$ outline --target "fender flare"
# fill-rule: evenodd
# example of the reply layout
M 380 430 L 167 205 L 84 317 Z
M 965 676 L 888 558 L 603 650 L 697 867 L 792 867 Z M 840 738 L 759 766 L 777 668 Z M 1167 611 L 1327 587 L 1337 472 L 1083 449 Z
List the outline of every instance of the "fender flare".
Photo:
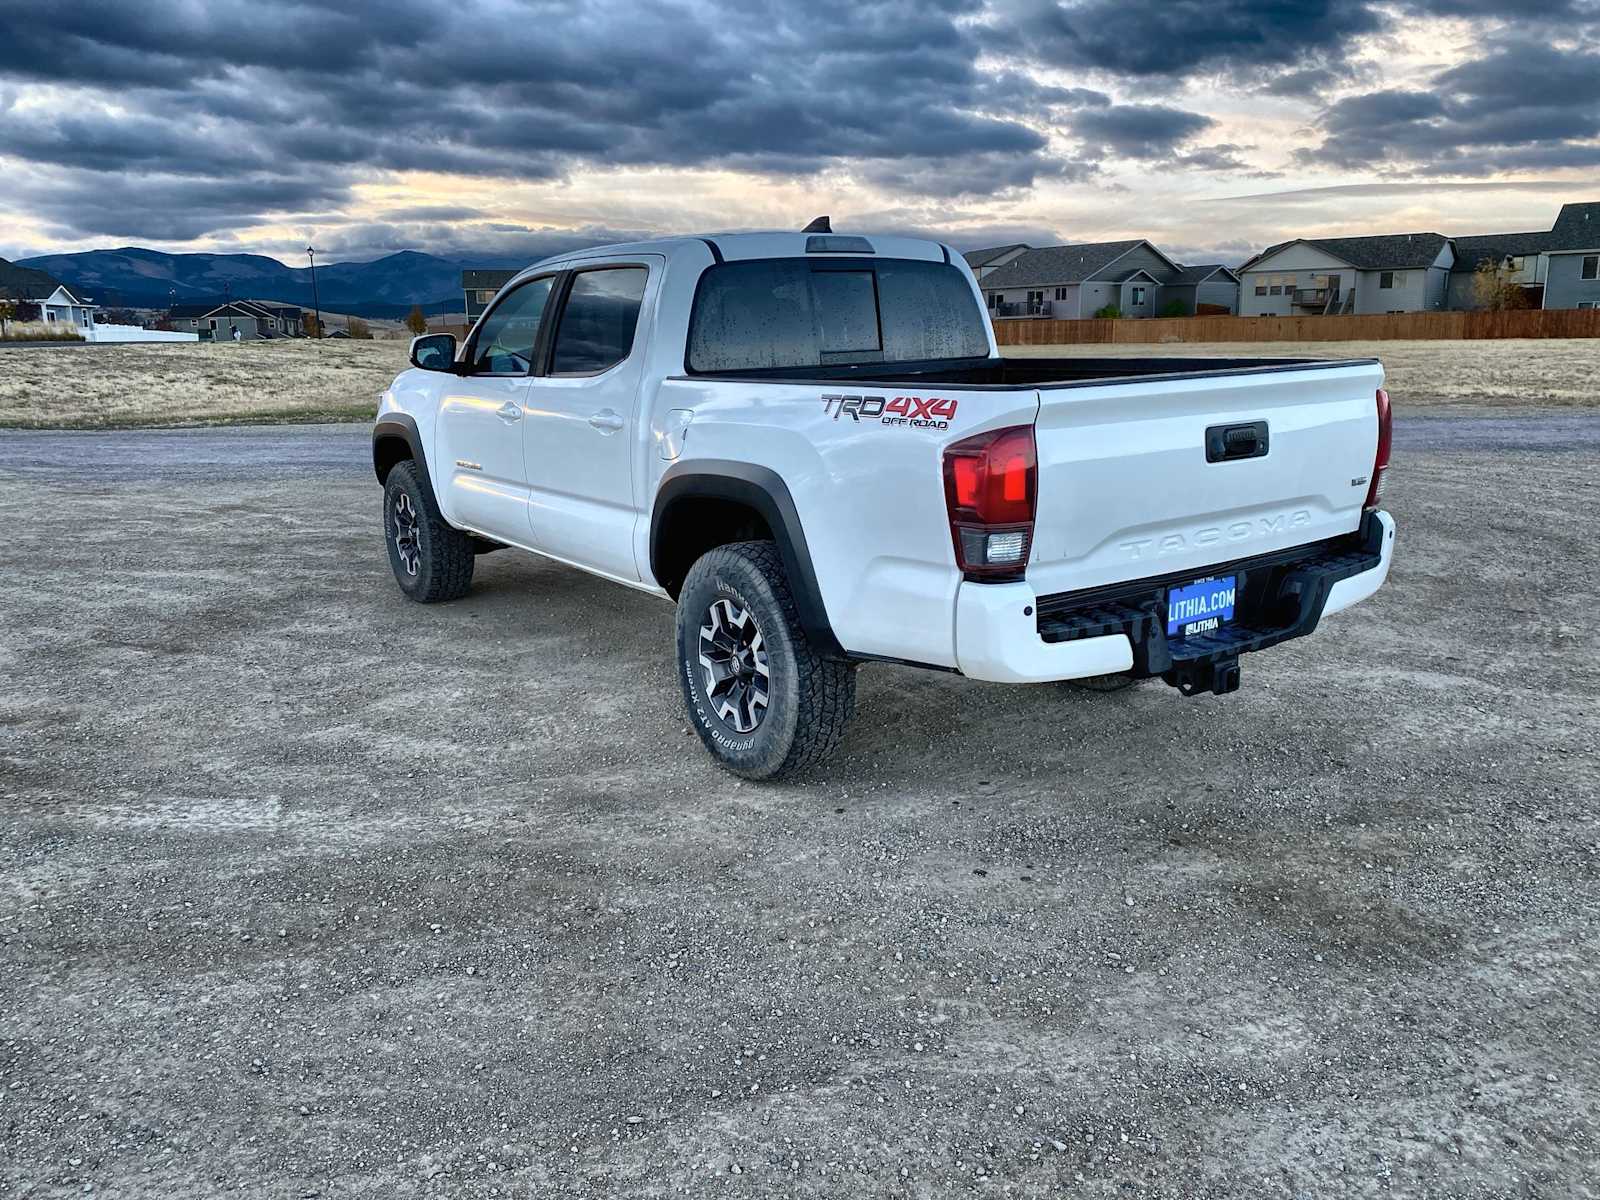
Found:
M 380 443 L 397 438 L 405 442 L 420 472 L 420 481 L 437 503 L 437 496 L 431 484 L 431 477 L 421 437 L 415 419 L 404 413 L 386 413 L 374 423 L 371 438 L 374 471 L 380 483 L 385 482 L 387 472 L 379 451 Z
M 817 651 L 829 657 L 848 657 L 835 636 L 821 594 L 800 517 L 786 484 L 775 471 L 756 465 L 727 460 L 707 459 L 676 463 L 663 474 L 651 514 L 649 546 L 651 573 L 657 579 L 664 519 L 674 502 L 686 498 L 713 498 L 741 503 L 761 514 L 778 546 L 803 631 Z

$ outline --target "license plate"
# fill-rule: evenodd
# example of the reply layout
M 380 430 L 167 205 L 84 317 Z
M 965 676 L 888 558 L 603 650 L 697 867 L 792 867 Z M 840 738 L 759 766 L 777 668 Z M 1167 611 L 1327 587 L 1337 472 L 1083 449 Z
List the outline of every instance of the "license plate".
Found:
M 1234 575 L 1203 580 L 1169 590 L 1167 629 L 1168 637 L 1184 637 L 1212 632 L 1234 617 L 1236 584 Z

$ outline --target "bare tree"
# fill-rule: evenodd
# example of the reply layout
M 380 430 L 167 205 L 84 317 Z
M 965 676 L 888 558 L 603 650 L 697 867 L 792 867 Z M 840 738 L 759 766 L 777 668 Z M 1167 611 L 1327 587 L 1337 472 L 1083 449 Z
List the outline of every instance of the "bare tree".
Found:
M 425 333 L 427 329 L 427 323 L 426 318 L 419 305 L 414 305 L 405 319 L 406 327 L 415 335 L 419 336 Z
M 1473 290 L 1475 305 L 1479 310 L 1500 311 L 1522 309 L 1531 307 L 1525 291 L 1515 278 L 1515 272 L 1511 271 L 1503 259 L 1484 259 L 1476 267 L 1473 280 Z

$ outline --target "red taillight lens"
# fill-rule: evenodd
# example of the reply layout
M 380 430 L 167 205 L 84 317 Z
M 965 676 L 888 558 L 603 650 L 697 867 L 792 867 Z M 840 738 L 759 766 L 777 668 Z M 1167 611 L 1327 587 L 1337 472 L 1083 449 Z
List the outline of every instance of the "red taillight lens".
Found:
M 1390 398 L 1386 390 L 1378 388 L 1376 395 L 1378 430 L 1377 445 L 1374 464 L 1364 508 L 1367 512 L 1376 509 L 1381 501 L 1386 475 L 1390 461 L 1392 437 L 1392 418 Z
M 962 440 L 945 449 L 944 470 L 947 504 L 957 562 L 967 577 L 990 580 L 1022 578 L 1026 566 L 1034 520 L 1037 479 L 1037 463 L 1033 426 L 1027 425 L 994 430 Z

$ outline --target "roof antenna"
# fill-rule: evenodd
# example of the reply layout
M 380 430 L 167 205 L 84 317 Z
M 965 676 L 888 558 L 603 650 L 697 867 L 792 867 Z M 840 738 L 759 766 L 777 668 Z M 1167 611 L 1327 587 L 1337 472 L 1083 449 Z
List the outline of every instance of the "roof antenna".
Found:
M 824 215 L 814 219 L 800 231 L 804 234 L 832 234 L 830 216 Z

